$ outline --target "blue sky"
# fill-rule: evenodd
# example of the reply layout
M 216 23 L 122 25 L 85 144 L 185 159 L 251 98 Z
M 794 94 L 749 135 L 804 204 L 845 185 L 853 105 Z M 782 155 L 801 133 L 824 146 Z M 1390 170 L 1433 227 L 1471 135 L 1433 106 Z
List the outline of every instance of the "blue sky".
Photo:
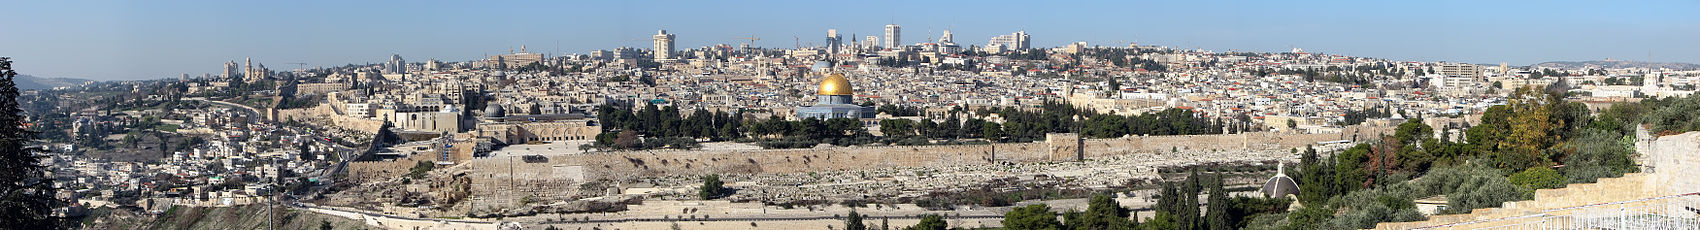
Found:
M 318 66 L 384 62 L 392 52 L 410 60 L 469 60 L 526 46 L 533 52 L 580 53 L 623 46 L 648 48 L 648 36 L 663 28 L 677 35 L 679 48 L 740 43 L 739 37 L 758 35 L 762 47 L 793 47 L 793 36 L 819 45 L 828 29 L 861 36 L 882 34 L 884 23 L 902 24 L 904 43 L 919 42 L 951 28 L 958 43 L 982 45 L 992 36 L 1027 30 L 1036 46 L 1049 47 L 1078 41 L 1119 46 L 1124 42 L 1219 51 L 1284 51 L 1295 46 L 1308 51 L 1404 60 L 1528 64 L 1546 61 L 1616 59 L 1700 63 L 1700 1 L 1083 1 L 857 1 L 194 1 L 4 1 L 8 20 L 0 30 L 0 56 L 12 56 L 20 73 L 42 76 L 87 78 L 102 80 L 168 78 L 220 71 L 222 62 L 250 57 L 274 69 L 294 69 L 299 61 Z

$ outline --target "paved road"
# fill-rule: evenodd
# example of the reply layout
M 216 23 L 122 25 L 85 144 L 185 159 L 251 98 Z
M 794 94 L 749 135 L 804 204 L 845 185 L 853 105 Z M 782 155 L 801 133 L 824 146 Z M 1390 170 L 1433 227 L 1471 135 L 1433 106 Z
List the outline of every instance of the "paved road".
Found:
M 498 225 L 510 222 L 499 222 L 472 220 L 431 218 L 423 218 L 403 216 L 372 212 L 362 210 L 323 206 L 319 206 L 294 202 L 285 204 L 289 207 L 295 209 L 301 209 L 335 215 L 331 213 L 327 213 L 324 211 L 334 211 L 352 213 L 375 218 L 382 218 L 377 221 L 383 222 L 387 219 L 434 222 L 447 222 L 469 224 L 487 224 Z
M 625 218 L 603 219 L 571 220 L 541 221 L 529 221 L 521 222 L 527 225 L 575 224 L 599 224 L 645 222 L 677 222 L 681 221 L 704 222 L 718 222 L 722 221 L 737 222 L 780 221 L 843 220 L 844 216 L 829 216 L 824 214 L 820 216 L 794 217 L 730 217 L 700 218 Z M 377 221 L 382 222 L 387 219 L 434 222 L 444 222 L 468 224 L 481 224 L 502 225 L 511 224 L 515 222 L 500 222 L 472 220 L 410 217 L 345 208 L 312 205 L 292 202 L 287 205 L 292 208 L 301 209 L 318 212 L 324 212 L 324 210 L 352 213 L 380 219 Z M 955 220 L 968 219 L 1003 219 L 1003 215 L 946 215 L 945 219 Z M 893 215 L 889 216 L 869 215 L 863 219 L 920 219 L 922 216 L 906 215 Z
M 617 223 L 640 222 L 675 222 L 682 221 L 703 222 L 726 221 L 740 222 L 761 221 L 799 221 L 822 220 L 840 220 L 846 218 L 838 216 L 815 216 L 813 217 L 741 217 L 719 218 L 629 218 L 607 219 L 573 220 L 546 221 L 534 222 L 530 223 L 547 224 L 572 224 L 595 223 Z M 950 215 L 944 219 L 1003 219 L 1003 215 Z M 920 219 L 923 217 L 917 216 L 906 215 L 890 216 L 880 216 L 870 215 L 862 217 L 866 220 L 877 219 Z

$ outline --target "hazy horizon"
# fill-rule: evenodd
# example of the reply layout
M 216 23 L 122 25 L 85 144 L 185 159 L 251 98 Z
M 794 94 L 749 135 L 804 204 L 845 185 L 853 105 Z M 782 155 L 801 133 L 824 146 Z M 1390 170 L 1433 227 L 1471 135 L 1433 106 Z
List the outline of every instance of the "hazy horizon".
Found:
M 828 29 L 836 29 L 847 39 L 882 34 L 884 24 L 903 25 L 902 42 L 908 44 L 937 39 L 945 28 L 953 31 L 957 44 L 983 45 L 990 37 L 1024 30 L 1031 34 L 1036 47 L 1052 47 L 1084 40 L 1092 45 L 1125 46 L 1123 42 L 1218 51 L 1283 52 L 1295 46 L 1313 52 L 1414 61 L 1529 64 L 1550 61 L 1616 60 L 1700 63 L 1700 45 L 1691 40 L 1700 36 L 1700 1 L 1611 2 L 1365 2 L 1331 1 L 1275 2 L 1050 2 L 988 1 L 965 3 L 912 3 L 891 1 L 774 3 L 770 2 L 353 2 L 305 1 L 299 2 L 115 2 L 102 3 L 20 2 L 7 35 L 0 38 L 0 56 L 11 56 L 22 74 L 102 80 L 154 79 L 219 72 L 222 63 L 250 57 L 274 70 L 296 69 L 302 61 L 307 67 L 384 62 L 395 53 L 414 63 L 426 60 L 465 61 L 521 48 L 555 55 L 621 47 L 649 48 L 649 35 L 662 28 L 676 35 L 679 49 L 746 42 L 740 37 L 758 36 L 757 47 L 793 48 L 793 36 L 804 45 L 820 45 Z

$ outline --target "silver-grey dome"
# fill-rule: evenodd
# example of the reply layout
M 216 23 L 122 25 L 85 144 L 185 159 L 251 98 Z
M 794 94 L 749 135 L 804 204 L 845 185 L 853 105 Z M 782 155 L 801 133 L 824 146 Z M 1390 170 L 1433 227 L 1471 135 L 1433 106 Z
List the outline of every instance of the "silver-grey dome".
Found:
M 491 118 L 498 118 L 506 116 L 505 112 L 505 108 L 497 104 L 492 103 L 487 106 L 484 111 L 484 116 Z

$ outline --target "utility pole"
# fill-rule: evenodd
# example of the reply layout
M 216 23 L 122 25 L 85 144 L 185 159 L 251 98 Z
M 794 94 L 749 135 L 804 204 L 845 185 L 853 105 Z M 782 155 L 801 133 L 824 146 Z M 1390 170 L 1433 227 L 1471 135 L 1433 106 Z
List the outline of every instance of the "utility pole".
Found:
M 275 221 L 276 219 L 275 212 L 277 200 L 279 194 L 277 190 L 279 191 L 278 182 L 281 177 L 281 167 L 276 167 L 277 163 L 275 159 L 272 161 L 274 168 L 274 173 L 271 181 L 274 186 L 271 190 L 273 190 L 269 200 L 267 208 L 268 220 L 268 229 L 275 229 Z

